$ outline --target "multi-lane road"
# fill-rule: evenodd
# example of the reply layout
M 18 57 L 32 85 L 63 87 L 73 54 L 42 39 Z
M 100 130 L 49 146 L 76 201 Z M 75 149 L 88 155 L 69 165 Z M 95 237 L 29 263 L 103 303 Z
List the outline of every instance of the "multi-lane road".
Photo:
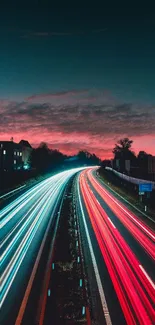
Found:
M 73 170 L 62 172 L 38 184 L 22 194 L 3 208 L 0 213 L 1 223 L 1 251 L 0 262 L 1 278 L 0 309 L 1 307 L 0 324 L 14 325 L 19 311 L 21 309 L 20 319 L 26 306 L 26 304 L 37 268 L 48 232 L 54 219 L 58 214 L 60 203 L 62 199 L 65 188 L 70 179 L 79 169 L 73 169 Z M 22 308 L 20 309 L 23 297 L 25 292 L 27 292 Z
M 88 269 L 88 279 L 94 316 L 97 325 L 112 324 L 121 325 L 126 324 L 155 325 L 155 313 L 154 309 L 155 303 L 155 240 L 154 223 L 149 226 L 131 211 L 113 194 L 107 188 L 97 177 L 94 168 L 81 170 L 76 179 L 74 193 L 76 200 L 76 206 L 83 245 L 84 256 Z M 1 316 L 1 325 L 21 325 L 23 317 L 31 292 L 46 240 L 54 220 L 59 217 L 59 210 L 65 189 L 72 176 L 77 174 L 78 168 L 58 174 L 24 191 L 2 209 L 0 213 L 1 221 L 1 294 L 0 298 Z M 92 282 L 89 277 L 92 277 Z
M 155 324 L 155 263 L 155 232 L 143 222 L 113 195 L 107 189 L 96 177 L 94 172 L 90 169 L 81 172 L 77 182 L 78 193 L 79 209 L 81 212 L 80 223 L 83 228 L 90 253 L 101 303 L 101 309 L 103 310 L 104 318 L 101 323 L 110 324 L 140 324 L 147 325 Z M 155 224 L 152 223 L 152 229 Z

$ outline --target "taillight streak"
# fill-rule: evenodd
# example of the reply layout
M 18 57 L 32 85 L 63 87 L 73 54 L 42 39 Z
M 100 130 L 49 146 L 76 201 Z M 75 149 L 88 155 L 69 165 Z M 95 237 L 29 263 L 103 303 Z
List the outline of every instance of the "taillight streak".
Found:
M 125 226 L 139 243 L 151 257 L 155 260 L 155 245 L 154 241 L 155 237 L 153 231 L 152 231 L 143 223 L 137 219 L 136 221 L 136 216 L 130 213 L 120 204 L 99 184 L 90 173 L 87 173 L 89 180 L 102 199 L 106 202 L 117 217 Z
M 97 201 L 94 195 L 85 181 L 84 177 L 80 177 L 80 184 L 82 193 L 88 213 L 100 247 L 101 251 L 109 272 L 118 297 L 128 324 L 136 324 L 138 318 L 139 324 L 153 324 L 155 317 L 153 306 L 155 302 L 154 293 L 154 289 L 147 277 L 140 267 L 140 263 L 131 250 L 115 226 L 111 221 L 103 209 Z M 134 310 L 136 317 L 133 319 L 132 309 Z M 86 174 L 84 171 L 83 176 Z

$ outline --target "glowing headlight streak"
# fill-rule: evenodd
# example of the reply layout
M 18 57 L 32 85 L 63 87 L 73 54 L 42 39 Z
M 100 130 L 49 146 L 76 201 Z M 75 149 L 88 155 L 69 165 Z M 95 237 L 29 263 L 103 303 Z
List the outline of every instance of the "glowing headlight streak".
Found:
M 20 266 L 32 241 L 44 217 L 52 203 L 53 199 L 52 197 L 52 199 L 48 197 L 42 207 L 40 211 L 37 215 L 24 237 L 10 261 L 6 268 L 1 277 L 2 285 L 1 284 L 2 296 L 2 297 L 0 305 L 1 308 L 5 299 L 12 284 Z M 62 183 L 57 189 L 62 187 Z M 53 204 L 55 202 L 55 198 L 54 197 L 54 201 Z M 55 194 L 57 195 L 57 191 Z
M 0 200 L 1 199 L 7 196 L 20 190 L 26 186 L 27 185 L 23 185 L 5 194 L 0 196 Z
M 24 194 L 13 202 L 7 207 L 2 210 L 1 217 L 3 216 L 3 228 L 7 227 L 7 232 L 8 232 L 2 241 L 2 247 L 8 244 L 3 253 L 1 257 L 2 264 L 5 260 L 5 268 L 3 265 L 3 271 L 1 279 L 1 285 L 0 306 L 1 308 L 6 298 L 19 269 L 30 246 L 38 230 L 42 223 L 46 224 L 51 216 L 51 211 L 55 209 L 55 205 L 63 191 L 68 181 L 72 175 L 84 168 L 78 168 L 70 170 L 58 174 L 49 178 L 49 179 L 42 182 L 38 185 L 29 190 Z M 23 217 L 22 213 L 23 203 L 26 211 L 27 206 L 28 210 Z M 8 222 L 14 217 L 15 226 L 14 224 L 12 228 L 12 223 Z M 9 253 L 11 253 L 12 257 L 8 259 Z M 7 226 L 11 225 L 12 229 Z M 16 223 L 16 215 L 18 217 Z M 10 238 L 12 238 L 10 243 L 9 240 Z
M 5 217 L 3 219 L 1 222 L 0 228 L 2 229 L 17 213 L 18 212 L 34 198 L 37 194 L 45 189 L 50 185 L 50 181 L 46 184 L 41 185 L 43 186 L 39 186 L 39 188 L 35 189 L 34 188 L 32 192 L 34 192 L 33 194 L 31 193 L 26 194 L 24 198 L 18 207 L 16 208 L 9 214 Z M 3 214 L 3 209 L 2 211 L 2 216 Z
M 151 279 L 146 276 L 145 271 L 140 265 L 138 260 L 135 256 L 118 231 L 116 227 L 114 228 L 109 218 L 96 199 L 86 182 L 84 177 L 80 176 L 80 185 L 85 204 L 100 248 L 111 278 L 127 322 L 127 324 L 137 324 L 137 318 L 138 320 L 138 324 L 143 324 L 152 325 L 155 319 L 155 313 L 153 307 L 155 302 L 154 287 L 152 284 Z M 84 171 L 81 175 L 86 174 Z
M 36 202 L 35 200 L 35 202 L 27 212 L 20 220 L 20 221 L 16 223 L 16 224 L 12 229 L 4 238 L 1 242 L 0 247 L 1 248 L 2 248 L 13 234 L 16 230 L 21 225 L 31 212 L 36 206 L 38 204 L 39 204 L 40 201 L 44 195 L 43 193 L 42 196 L 38 198 Z M 1 261 L 1 257 L 0 259 Z
M 0 213 L 0 219 L 6 215 L 4 214 L 7 214 L 12 210 L 24 200 L 30 196 L 35 192 L 36 193 L 42 190 L 43 190 L 43 188 L 47 186 L 53 182 L 53 183 L 59 179 L 59 178 L 64 176 L 66 172 L 66 176 L 74 170 L 69 170 L 71 171 L 63 172 L 59 173 L 43 181 L 38 184 L 33 186 L 32 188 L 28 190 L 23 194 L 11 203 L 6 206 L 8 207 L 3 208 L 3 209 Z
M 2 248 L 5 243 L 6 243 L 9 238 L 16 230 L 19 226 L 24 220 L 26 218 L 28 218 L 29 213 L 34 209 L 37 204 L 39 204 L 39 203 L 46 193 L 46 192 L 50 192 L 51 189 L 52 191 L 52 188 L 56 183 L 55 181 L 53 185 L 53 182 L 50 182 L 52 183 L 47 186 L 46 184 L 46 187 L 43 193 L 39 195 L 39 197 L 31 207 L 27 212 L 20 220 L 20 221 L 16 223 L 15 227 L 13 227 L 13 228 L 7 235 L 4 239 L 4 240 L 1 241 L 0 248 Z M 59 182 L 63 182 L 61 181 L 64 180 L 64 176 L 60 179 L 58 179 L 57 184 Z M 17 209 L 16 213 L 16 215 L 18 211 Z M 49 193 L 51 194 L 53 193 Z M 0 259 L 1 261 L 1 257 Z
M 51 181 L 51 179 L 49 180 L 50 179 L 43 181 L 38 184 L 34 186 L 30 189 L 28 190 L 23 194 L 19 196 L 19 197 L 9 204 L 4 208 L 3 209 L 0 214 L 0 218 L 2 219 L 2 217 L 6 214 L 7 214 L 12 210 L 19 204 L 29 196 L 31 196 L 31 194 L 37 190 L 41 189 L 45 186 L 49 184 Z
M 2 262 L 3 264 L 8 255 L 12 251 L 18 240 L 19 240 L 26 229 L 27 228 L 30 226 L 31 221 L 33 221 L 33 217 L 38 213 L 45 201 L 45 204 L 47 200 L 49 195 L 54 195 L 57 190 L 59 183 L 57 185 L 57 188 L 55 188 L 52 190 L 49 186 L 49 189 L 41 196 L 41 200 L 38 205 L 34 208 L 33 206 L 33 210 L 31 214 L 27 217 L 25 221 L 21 227 L 11 241 L 3 253 L 0 258 L 0 266 L 2 266 Z M 25 220 L 25 215 L 24 218 Z M 4 244 L 3 242 L 2 245 Z

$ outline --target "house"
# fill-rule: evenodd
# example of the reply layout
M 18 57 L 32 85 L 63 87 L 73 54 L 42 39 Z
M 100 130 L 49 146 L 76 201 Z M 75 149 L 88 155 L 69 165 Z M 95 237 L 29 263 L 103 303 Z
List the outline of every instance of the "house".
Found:
M 0 141 L 0 169 L 4 171 L 8 171 L 21 169 L 23 165 L 22 156 L 22 149 L 21 145 L 12 141 Z

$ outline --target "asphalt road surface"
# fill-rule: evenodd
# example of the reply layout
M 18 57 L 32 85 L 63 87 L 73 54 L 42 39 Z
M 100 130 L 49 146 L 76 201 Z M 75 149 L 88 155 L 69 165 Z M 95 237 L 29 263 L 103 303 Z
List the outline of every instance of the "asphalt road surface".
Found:
M 22 301 L 25 293 L 28 288 L 28 283 L 30 279 L 35 277 L 35 272 L 31 274 L 33 267 L 39 260 L 41 254 L 42 244 L 45 240 L 46 230 L 52 222 L 56 211 L 59 207 L 63 194 L 65 188 L 70 179 L 79 169 L 74 169 L 57 174 L 47 179 L 27 190 L 23 194 L 18 196 L 1 210 L 0 214 L 1 222 L 1 230 L 0 234 L 1 238 L 1 255 L 0 260 L 1 268 L 1 285 L 0 306 L 1 310 L 0 317 L 0 323 L 8 325 L 19 324 L 19 317 L 16 323 L 16 319 L 22 303 L 22 314 L 26 306 L 27 296 L 23 305 Z
M 82 238 L 84 254 L 92 305 L 93 315 L 97 325 L 121 325 L 125 324 L 132 325 L 155 325 L 155 313 L 154 309 L 155 303 L 155 234 L 153 227 L 149 226 L 125 206 L 115 195 L 108 191 L 107 187 L 97 178 L 93 168 L 82 170 L 76 180 L 75 187 L 76 207 L 78 212 L 79 226 Z M 64 191 L 71 178 L 80 169 L 73 169 L 56 175 L 28 189 L 25 188 L 24 192 L 16 194 L 16 198 L 7 204 L 0 212 L 1 222 L 1 254 L 0 261 L 1 267 L 0 324 L 5 325 L 20 325 L 25 311 L 42 252 L 50 224 L 58 214 Z
M 77 180 L 77 190 L 79 214 L 79 221 L 83 234 L 85 257 L 89 262 L 88 275 L 92 266 L 94 273 L 94 280 L 92 275 L 90 289 L 93 293 L 92 301 L 94 308 L 97 312 L 95 318 L 97 324 L 115 324 L 121 325 L 126 324 L 147 325 L 151 325 L 155 324 L 155 249 L 155 231 L 149 227 L 114 196 L 107 189 L 99 180 L 91 168 L 81 172 Z M 97 290 L 91 288 L 96 282 Z M 96 292 L 97 298 L 95 297 L 94 292 Z

